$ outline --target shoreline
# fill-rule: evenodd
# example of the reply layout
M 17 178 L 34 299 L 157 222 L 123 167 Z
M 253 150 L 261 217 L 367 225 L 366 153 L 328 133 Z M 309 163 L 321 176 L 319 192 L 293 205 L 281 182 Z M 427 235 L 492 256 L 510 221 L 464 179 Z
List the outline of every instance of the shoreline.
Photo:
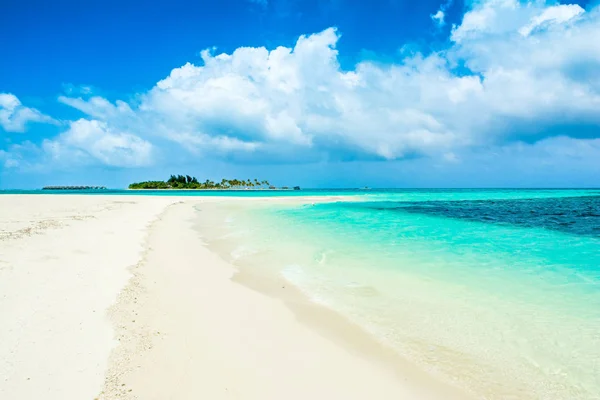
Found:
M 28 337 L 38 343 L 35 355 L 19 344 L 23 333 L 13 328 L 2 330 L 2 354 L 13 354 L 0 367 L 0 394 L 5 398 L 116 399 L 134 399 L 241 398 L 245 399 L 326 397 L 333 398 L 354 398 L 467 399 L 468 395 L 443 383 L 393 354 L 371 336 L 333 311 L 312 302 L 297 289 L 285 282 L 285 290 L 277 291 L 283 278 L 247 275 L 204 246 L 194 224 L 199 216 L 193 205 L 226 200 L 221 198 L 97 196 L 45 197 L 16 195 L 0 197 L 4 210 L 11 209 L 12 213 L 0 215 L 2 221 L 12 221 L 13 232 L 21 232 L 2 243 L 0 270 L 5 283 L 14 286 L 16 299 L 1 302 L 2 309 L 18 312 L 45 290 L 54 289 L 40 299 L 42 305 L 56 304 L 44 312 L 14 318 L 28 318 Z M 17 278 L 9 274 L 22 267 L 16 263 L 25 248 L 33 249 L 30 270 Z M 331 201 L 347 197 L 272 198 L 271 202 Z M 47 278 L 37 281 L 32 277 L 48 266 L 48 256 L 57 264 Z M 62 281 L 66 287 L 61 291 L 55 289 L 48 279 Z M 33 214 L 44 223 L 40 228 L 31 227 Z M 261 199 L 226 198 L 232 202 L 266 201 Z M 115 232 L 113 224 L 119 220 L 123 230 Z M 90 268 L 103 276 L 106 282 L 90 272 Z M 77 324 L 88 319 L 94 323 L 83 326 Z M 77 217 L 61 222 L 64 215 Z M 12 268 L 6 275 L 5 262 Z M 109 261 L 109 254 L 120 257 Z
M 213 398 L 308 398 L 327 393 L 334 398 L 362 399 L 373 394 L 376 398 L 453 399 L 468 399 L 466 394 L 433 378 L 376 341 L 373 337 L 335 312 L 313 302 L 283 278 L 253 275 L 239 270 L 203 245 L 195 250 L 193 257 L 185 256 L 183 250 L 202 240 L 194 223 L 198 216 L 190 202 L 183 202 L 169 207 L 151 227 L 148 237 L 149 250 L 143 263 L 134 268 L 132 279 L 111 312 L 122 345 L 113 352 L 107 381 L 101 399 L 128 399 L 197 398 L 204 395 Z M 230 363 L 246 365 L 245 371 L 231 371 Z M 253 372 L 253 368 L 269 370 L 269 379 Z M 176 241 L 169 237 L 170 227 L 179 227 Z M 170 270 L 164 270 L 165 259 L 170 259 Z M 246 345 L 257 349 L 237 348 L 244 340 Z M 265 357 L 269 362 L 248 363 Z M 297 366 L 297 357 L 303 358 L 304 365 Z M 209 366 L 199 358 L 206 358 L 209 352 Z M 175 311 L 169 306 L 178 303 L 179 310 Z M 295 380 L 302 375 L 302 384 Z M 314 351 L 317 356 L 306 356 Z M 208 336 L 211 340 L 200 340 Z

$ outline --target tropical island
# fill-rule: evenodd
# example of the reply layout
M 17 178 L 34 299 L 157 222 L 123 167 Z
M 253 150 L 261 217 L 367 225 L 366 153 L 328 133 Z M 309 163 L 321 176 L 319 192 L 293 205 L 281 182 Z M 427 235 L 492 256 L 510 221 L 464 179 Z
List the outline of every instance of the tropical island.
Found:
M 129 185 L 129 189 L 155 189 L 184 189 L 207 190 L 232 190 L 255 189 L 269 189 L 273 190 L 278 188 L 271 186 L 267 180 L 250 179 L 246 180 L 232 179 L 222 179 L 219 183 L 208 179 L 203 182 L 198 181 L 196 177 L 188 175 L 171 175 L 167 181 L 149 181 L 133 183 Z M 296 186 L 293 190 L 299 190 L 300 188 Z M 288 189 L 288 187 L 284 187 L 280 189 Z

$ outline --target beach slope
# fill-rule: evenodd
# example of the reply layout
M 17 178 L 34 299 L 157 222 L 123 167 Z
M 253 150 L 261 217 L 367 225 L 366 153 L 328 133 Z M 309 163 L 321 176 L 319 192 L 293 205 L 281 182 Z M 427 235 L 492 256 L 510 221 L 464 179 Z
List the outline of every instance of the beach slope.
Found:
M 281 399 L 332 398 L 355 399 L 463 399 L 460 393 L 409 366 L 394 369 L 381 346 L 351 325 L 336 321 L 334 314 L 297 297 L 296 307 L 241 284 L 235 269 L 206 248 L 193 225 L 198 215 L 193 206 L 218 199 L 135 196 L 40 196 L 0 196 L 3 235 L 0 244 L 0 310 L 4 321 L 0 334 L 0 398 L 91 399 Z

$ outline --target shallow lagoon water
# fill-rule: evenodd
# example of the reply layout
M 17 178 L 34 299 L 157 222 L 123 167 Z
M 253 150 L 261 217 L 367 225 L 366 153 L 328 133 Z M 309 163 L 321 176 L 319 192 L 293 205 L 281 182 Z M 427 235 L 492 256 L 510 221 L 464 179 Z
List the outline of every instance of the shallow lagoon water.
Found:
M 430 191 L 370 193 L 354 201 L 327 203 L 228 208 L 223 210 L 220 229 L 212 239 L 228 250 L 229 259 L 242 268 L 261 268 L 279 274 L 295 284 L 314 300 L 334 309 L 357 323 L 404 356 L 442 379 L 471 391 L 481 398 L 500 399 L 597 399 L 600 392 L 600 198 L 597 191 Z

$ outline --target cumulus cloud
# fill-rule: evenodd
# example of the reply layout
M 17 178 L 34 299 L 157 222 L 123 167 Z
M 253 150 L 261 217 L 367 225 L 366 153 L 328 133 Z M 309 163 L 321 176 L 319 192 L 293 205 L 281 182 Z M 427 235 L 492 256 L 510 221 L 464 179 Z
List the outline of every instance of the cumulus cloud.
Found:
M 530 21 L 540 21 L 537 16 L 544 15 L 547 10 L 536 8 L 540 3 L 513 5 L 511 15 L 516 15 L 509 24 L 504 16 L 501 30 L 493 21 L 486 31 L 478 31 L 476 35 L 461 36 L 461 41 L 454 46 L 448 54 L 451 59 L 464 62 L 474 75 L 482 76 L 483 97 L 478 105 L 472 105 L 472 110 L 487 116 L 487 129 L 495 132 L 494 123 L 507 125 L 505 135 L 528 135 L 532 138 L 542 135 L 556 135 L 562 127 L 566 135 L 578 135 L 576 126 L 584 128 L 596 127 L 596 134 L 585 128 L 578 131 L 597 135 L 600 117 L 596 111 L 600 105 L 600 88 L 596 72 L 600 66 L 600 46 L 598 41 L 589 39 L 600 37 L 600 16 L 597 9 L 585 14 L 572 23 L 560 24 L 556 18 L 548 29 L 534 29 L 524 36 L 519 32 L 523 26 L 530 26 Z M 494 3 L 498 8 L 493 8 L 488 4 L 471 12 L 478 13 L 482 9 L 506 11 L 508 2 Z M 503 33 L 508 24 L 513 30 Z M 490 34 L 499 28 L 502 34 Z M 452 33 L 462 32 L 460 27 Z M 468 12 L 463 20 L 470 18 Z
M 528 36 L 532 31 L 563 24 L 583 14 L 585 10 L 576 4 L 547 5 L 544 1 L 530 1 L 522 2 L 518 0 L 488 0 L 475 3 L 472 9 L 466 12 L 460 25 L 454 26 L 451 35 L 451 40 L 457 43 L 477 39 L 492 40 L 502 37 L 511 37 L 517 32 L 524 36 Z
M 559 137 L 569 138 L 569 148 L 580 149 L 572 141 L 597 139 L 600 134 L 600 41 L 591 39 L 600 37 L 600 9 L 583 10 L 578 5 L 545 5 L 542 1 L 491 0 L 476 2 L 464 15 L 461 23 L 451 29 L 449 47 L 427 54 L 416 53 L 396 63 L 386 64 L 363 61 L 349 70 L 341 68 L 337 47 L 342 35 L 333 28 L 299 38 L 293 47 L 241 47 L 229 54 L 205 50 L 199 65 L 189 63 L 177 68 L 147 92 L 136 94 L 134 102 L 112 101 L 96 96 L 60 96 L 59 101 L 85 113 L 87 118 L 72 123 L 68 131 L 43 146 L 54 158 L 73 159 L 89 158 L 109 165 L 147 165 L 158 151 L 169 152 L 165 143 L 185 148 L 193 157 L 226 157 L 246 161 L 254 159 L 305 162 L 311 161 L 386 160 L 428 157 L 457 166 L 472 149 L 499 149 L 517 144 L 530 146 Z M 592 146 L 597 142 L 580 142 Z
M 336 47 L 341 35 L 333 28 L 308 36 L 301 36 L 293 48 L 239 48 L 230 54 L 215 54 L 207 50 L 202 53 L 202 65 L 187 64 L 175 69 L 148 92 L 141 95 L 135 107 L 119 101 L 114 105 L 97 96 L 87 100 L 62 97 L 61 101 L 113 126 L 147 136 L 140 128 L 155 135 L 210 152 L 253 152 L 261 155 L 293 148 L 298 156 L 310 155 L 330 159 L 396 159 L 423 155 L 443 158 L 463 147 L 501 143 L 512 138 L 531 142 L 564 133 L 559 130 L 573 125 L 600 126 L 600 88 L 581 74 L 593 72 L 600 62 L 599 42 L 588 39 L 600 36 L 600 21 L 597 11 L 586 17 L 575 7 L 543 6 L 539 2 L 524 4 L 511 0 L 494 0 L 480 3 L 465 14 L 461 25 L 453 29 L 451 36 L 455 43 L 450 48 L 427 55 L 416 54 L 396 64 L 384 65 L 363 61 L 350 70 L 340 68 Z M 455 73 L 455 65 L 465 65 L 469 72 Z M 522 27 L 528 27 L 528 35 L 522 35 Z M 550 24 L 553 28 L 539 29 Z
M 559 5 L 546 8 L 538 15 L 532 18 L 530 22 L 519 30 L 519 33 L 524 36 L 528 36 L 531 32 L 544 26 L 548 26 L 554 24 L 561 24 L 569 21 L 579 16 L 586 11 L 577 4 L 571 5 Z
M 43 114 L 35 109 L 24 106 L 15 95 L 8 93 L 0 93 L 0 125 L 5 131 L 12 132 L 23 132 L 26 130 L 26 126 L 29 122 L 33 122 L 56 123 L 53 119 Z
M 525 24 L 530 18 L 534 11 L 529 9 L 532 4 L 529 4 L 525 7 L 521 6 L 518 0 L 489 0 L 487 1 L 475 2 L 472 9 L 466 12 L 460 25 L 454 26 L 451 35 L 451 40 L 458 43 L 464 40 L 472 39 L 488 35 L 496 35 L 509 34 Z
M 99 163 L 110 166 L 129 167 L 143 166 L 151 163 L 153 146 L 149 142 L 129 133 L 116 131 L 104 122 L 93 120 L 80 119 L 71 123 L 69 129 L 53 140 L 45 140 L 41 146 L 53 160 L 60 163 L 67 163 L 88 164 Z
M 414 61 L 409 65 L 383 67 L 363 62 L 353 71 L 344 71 L 340 68 L 336 46 L 339 36 L 335 29 L 330 28 L 320 33 L 299 38 L 294 48 L 279 47 L 270 51 L 264 48 L 240 48 L 231 54 L 213 54 L 208 51 L 202 52 L 203 66 L 188 64 L 174 70 L 151 90 L 140 97 L 140 103 L 134 111 L 123 103 L 113 105 L 103 99 L 94 97 L 86 101 L 79 98 L 60 98 L 62 102 L 73 106 L 95 118 L 101 118 L 122 129 L 152 130 L 153 134 L 210 152 L 236 151 L 240 152 L 277 153 L 282 151 L 297 156 L 318 155 L 330 158 L 370 158 L 392 159 L 445 149 L 463 140 L 419 104 L 415 104 L 410 95 L 422 96 L 417 91 L 429 72 L 441 73 L 439 81 L 449 91 L 451 100 L 459 103 L 465 94 L 473 90 L 470 77 L 453 79 L 448 72 L 437 71 L 443 61 L 436 57 Z M 425 89 L 433 95 L 435 82 Z

